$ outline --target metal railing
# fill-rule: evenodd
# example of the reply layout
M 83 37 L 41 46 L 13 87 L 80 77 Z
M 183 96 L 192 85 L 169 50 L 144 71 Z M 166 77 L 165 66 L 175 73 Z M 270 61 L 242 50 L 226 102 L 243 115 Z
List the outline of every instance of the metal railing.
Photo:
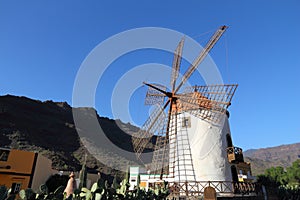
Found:
M 204 193 L 204 189 L 207 187 L 213 187 L 215 190 L 217 194 L 231 194 L 233 195 L 238 194 L 249 195 L 253 195 L 257 193 L 257 188 L 258 188 L 256 183 L 245 182 L 241 182 L 219 181 L 188 181 L 186 182 L 169 182 L 168 184 L 170 191 L 170 195 L 173 196 L 202 196 Z

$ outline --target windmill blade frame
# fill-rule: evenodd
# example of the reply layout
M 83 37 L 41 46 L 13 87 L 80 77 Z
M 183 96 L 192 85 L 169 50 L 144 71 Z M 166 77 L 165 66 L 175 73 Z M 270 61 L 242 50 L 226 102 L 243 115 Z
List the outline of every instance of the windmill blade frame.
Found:
M 154 88 L 149 86 L 149 84 L 148 84 L 148 89 L 146 95 L 145 101 L 145 105 L 153 105 L 157 104 L 162 105 L 164 102 L 166 95 L 165 95 L 167 87 L 159 84 L 150 84 L 156 87 L 160 89 L 161 90 L 158 90 Z M 143 84 L 145 84 L 147 85 L 146 83 Z
M 172 67 L 171 79 L 170 84 L 172 92 L 174 92 L 175 91 L 176 81 L 178 77 L 181 63 L 182 58 L 182 54 L 184 43 L 185 38 L 183 37 L 179 43 L 174 53 L 174 57 Z
M 164 116 L 164 111 L 170 102 L 169 100 L 168 100 L 163 107 L 158 106 L 151 114 L 139 131 L 137 133 L 133 134 L 132 140 L 133 144 L 133 147 L 137 157 L 138 158 L 140 159 L 140 157 L 146 146 L 149 142 L 154 134 L 161 128 L 162 124 L 162 119 Z
M 210 51 L 214 46 L 226 30 L 228 27 L 224 25 L 225 26 L 221 26 L 214 34 L 206 45 L 203 49 L 198 56 L 190 66 L 186 72 L 184 74 L 181 81 L 175 90 L 174 93 L 177 93 L 179 90 L 186 82 L 194 72 L 200 64 L 203 61 Z
M 199 86 L 187 87 L 185 93 L 178 95 L 179 104 L 181 111 L 186 111 L 193 115 L 197 117 L 214 123 L 218 123 L 222 118 L 219 116 L 226 113 L 227 109 L 231 104 L 231 100 L 238 86 L 237 84 L 229 84 L 225 85 L 219 85 Z

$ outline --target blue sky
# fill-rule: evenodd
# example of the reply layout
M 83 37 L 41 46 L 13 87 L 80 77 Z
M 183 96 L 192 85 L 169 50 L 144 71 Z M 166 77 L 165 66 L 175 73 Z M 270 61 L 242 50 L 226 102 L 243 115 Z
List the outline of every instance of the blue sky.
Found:
M 46 1 L 34 0 L 24 1 L 0 0 L 0 95 L 9 94 L 23 96 L 41 100 L 66 101 L 72 105 L 72 93 L 74 81 L 81 64 L 93 48 L 106 39 L 123 31 L 130 29 L 144 27 L 162 27 L 172 29 L 183 33 L 193 38 L 202 44 L 208 37 L 197 37 L 208 31 L 214 30 L 224 24 L 230 27 L 211 52 L 211 56 L 218 67 L 225 82 L 238 83 L 239 87 L 234 97 L 230 109 L 231 115 L 230 120 L 234 144 L 245 149 L 265 147 L 300 142 L 299 130 L 300 114 L 299 100 L 300 72 L 300 22 L 300 1 L 278 1 L 274 0 L 258 1 L 173 1 L 106 1 L 50 0 Z M 99 83 L 99 88 L 105 88 L 104 92 L 97 91 L 96 100 L 96 107 L 100 115 L 112 117 L 110 107 L 111 90 L 115 82 L 134 65 L 152 62 L 156 62 L 171 65 L 173 55 L 150 50 L 139 53 L 125 55 L 114 63 L 103 79 Z M 131 107 L 135 119 L 143 120 L 145 116 L 140 114 L 143 110 L 143 104 Z M 143 93 L 145 88 L 141 87 L 137 93 Z M 133 103 L 141 101 L 132 100 Z

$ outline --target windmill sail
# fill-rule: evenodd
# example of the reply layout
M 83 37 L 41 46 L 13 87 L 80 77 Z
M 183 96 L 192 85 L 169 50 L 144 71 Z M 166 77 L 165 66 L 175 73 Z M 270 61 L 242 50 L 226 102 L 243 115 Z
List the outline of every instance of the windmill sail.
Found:
M 141 157 L 140 156 L 153 136 L 154 135 L 160 130 L 161 130 L 164 124 L 165 113 L 164 112 L 163 108 L 160 106 L 156 106 L 150 116 L 141 128 L 136 134 L 134 134 L 132 138 L 133 142 L 134 151 L 136 152 L 137 157 Z
M 232 97 L 236 91 L 237 85 L 235 84 L 220 85 L 200 86 L 195 86 L 186 88 L 184 93 L 178 97 L 179 101 L 179 107 L 181 111 L 186 111 L 197 117 L 214 123 L 218 123 L 221 119 L 220 115 L 225 113 L 231 102 Z
M 177 78 L 178 78 L 180 66 L 182 57 L 182 53 L 184 42 L 184 38 L 182 38 L 182 39 L 179 43 L 174 53 L 174 57 L 172 66 L 172 70 L 170 86 L 171 86 L 172 92 L 174 92 Z
M 165 94 L 151 87 L 148 87 L 148 88 L 145 100 L 145 105 L 149 105 L 162 104 L 164 103 L 165 95 Z M 166 91 L 166 86 L 165 86 L 158 84 L 151 84 L 158 88 L 162 90 L 162 91 Z

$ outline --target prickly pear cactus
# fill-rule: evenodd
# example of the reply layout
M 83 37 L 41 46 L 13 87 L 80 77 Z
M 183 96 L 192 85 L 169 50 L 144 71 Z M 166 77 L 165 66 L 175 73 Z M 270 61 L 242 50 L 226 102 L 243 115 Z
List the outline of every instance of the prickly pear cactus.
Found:
M 86 188 L 82 188 L 81 191 L 80 195 L 79 193 L 80 199 L 91 200 L 92 199 L 92 195 L 91 191 Z
M 96 183 L 94 183 L 91 188 L 91 192 L 95 192 L 98 188 L 98 184 Z
M 43 184 L 39 186 L 40 195 L 41 194 L 47 195 L 48 193 L 48 188 L 46 184 Z
M 55 199 L 60 200 L 58 199 L 63 199 L 64 197 L 64 186 L 61 186 L 59 187 L 55 190 L 53 194 Z
M 130 185 L 126 180 L 125 178 L 123 181 L 122 179 L 121 185 L 119 189 L 117 189 L 117 193 L 122 195 L 125 196 L 128 189 Z
M 30 200 L 35 199 L 36 194 L 35 193 L 31 188 L 27 188 L 29 189 L 24 189 L 26 190 L 23 189 L 19 191 L 19 195 L 22 200 Z
M 91 192 L 92 197 L 90 197 L 94 200 L 101 200 L 103 196 L 105 187 L 104 186 L 104 181 L 99 179 L 96 183 L 93 184 L 90 191 L 91 191 Z

